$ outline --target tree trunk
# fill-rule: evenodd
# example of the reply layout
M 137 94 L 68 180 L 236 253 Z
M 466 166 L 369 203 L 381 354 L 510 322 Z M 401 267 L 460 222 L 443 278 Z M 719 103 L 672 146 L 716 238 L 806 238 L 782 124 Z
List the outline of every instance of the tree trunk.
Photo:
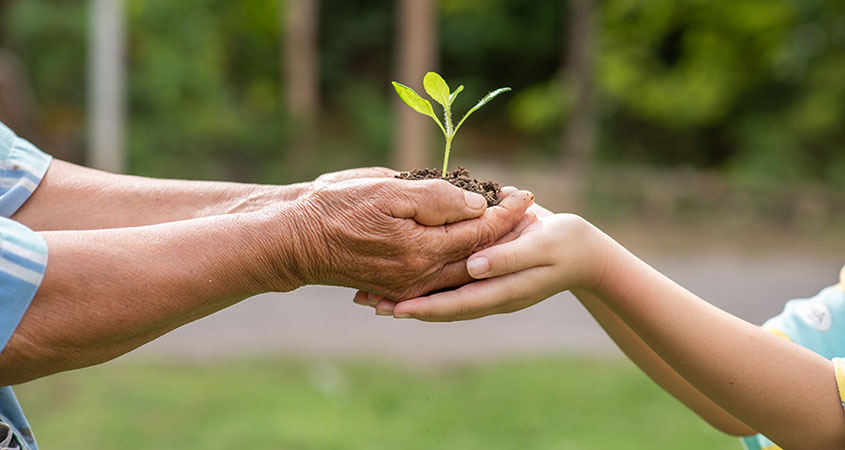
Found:
M 595 4 L 594 0 L 570 0 L 569 19 L 569 35 L 564 38 L 567 51 L 564 73 L 565 92 L 571 93 L 572 97 L 571 113 L 564 128 L 562 139 L 562 149 L 565 178 L 568 186 L 569 203 L 574 209 L 581 202 L 587 181 L 587 175 L 594 146 L 596 119 L 595 66 L 596 43 Z
M 0 47 L 3 46 L 7 38 L 7 29 L 5 20 L 0 20 Z M 5 17 L 9 8 L 8 7 L 12 1 L 9 0 L 0 0 L 0 18 Z
M 90 4 L 91 24 L 89 39 L 89 65 L 88 69 L 89 111 L 88 123 L 89 131 L 89 147 L 88 164 L 95 168 L 118 173 L 125 171 L 127 165 L 124 144 L 125 116 L 125 94 L 124 90 L 125 74 L 125 32 L 123 0 L 92 0 Z
M 309 166 L 315 161 L 311 156 L 316 147 L 316 124 L 319 107 L 319 72 L 317 36 L 319 12 L 319 0 L 284 0 L 287 6 L 281 9 L 283 20 L 283 65 L 285 74 L 283 88 L 283 95 L 289 116 L 293 122 L 293 137 L 290 148 L 287 149 L 283 163 L 288 167 L 295 168 L 294 173 L 311 171 Z
M 317 26 L 319 6 L 319 0 L 287 0 L 287 10 L 285 14 L 285 70 L 286 74 L 285 85 L 285 95 L 289 112 L 302 125 L 309 125 L 313 123 L 317 113 L 319 101 L 319 87 L 317 37 Z
M 398 45 L 396 49 L 396 80 L 409 86 L 423 94 L 422 80 L 425 73 L 434 69 L 436 61 L 436 2 L 432 0 L 398 0 L 397 23 Z M 433 124 L 429 123 L 430 119 L 408 108 L 396 95 L 394 101 L 394 108 L 397 124 L 395 128 L 393 165 L 400 170 L 409 170 L 416 167 L 425 167 L 429 160 L 429 152 L 430 134 L 433 129 Z
M 0 120 L 19 134 L 33 140 L 35 129 L 35 104 L 34 97 L 27 73 L 25 63 L 12 52 L 4 48 L 7 38 L 7 31 L 4 21 L 0 19 Z M 0 18 L 5 17 L 11 2 L 7 0 L 0 0 Z
M 34 141 L 39 141 L 34 137 L 35 129 L 35 101 L 31 86 L 28 78 L 25 64 L 13 53 L 0 47 L 0 120 L 20 135 Z

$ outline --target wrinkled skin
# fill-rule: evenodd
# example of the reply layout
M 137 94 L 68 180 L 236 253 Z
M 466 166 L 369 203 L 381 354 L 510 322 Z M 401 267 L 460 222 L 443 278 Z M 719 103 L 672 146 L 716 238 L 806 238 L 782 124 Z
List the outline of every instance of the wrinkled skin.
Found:
M 344 170 L 323 174 L 310 183 L 310 188 L 307 194 L 312 194 L 332 184 L 344 181 L 356 179 L 375 178 L 392 178 L 399 174 L 399 172 L 385 167 L 364 167 Z
M 360 178 L 362 168 L 335 176 L 353 175 L 348 180 L 327 182 L 298 201 L 298 249 L 295 254 L 294 270 L 300 284 L 323 284 L 353 287 L 397 299 L 411 298 L 436 290 L 460 285 L 472 281 L 465 267 L 465 259 L 475 251 L 488 247 L 517 226 L 533 200 L 533 195 L 525 191 L 519 191 L 506 198 L 501 205 L 485 210 L 481 196 L 472 193 L 474 203 L 469 205 L 465 191 L 441 180 L 406 181 L 389 178 Z M 375 171 L 374 176 L 384 176 L 382 171 Z

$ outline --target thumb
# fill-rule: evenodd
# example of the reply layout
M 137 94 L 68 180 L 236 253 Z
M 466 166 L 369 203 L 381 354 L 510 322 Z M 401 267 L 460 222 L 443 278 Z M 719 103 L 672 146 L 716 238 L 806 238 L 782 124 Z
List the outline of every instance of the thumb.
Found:
M 501 244 L 495 245 L 470 256 L 466 264 L 467 271 L 472 277 L 477 279 L 494 277 L 524 270 L 547 263 L 548 247 L 541 241 L 543 222 L 536 222 L 530 226 L 517 239 Z
M 488 204 L 482 195 L 466 191 L 443 180 L 421 180 L 419 181 L 400 181 L 405 185 L 401 194 L 391 206 L 390 211 L 394 217 L 403 218 L 411 218 L 422 225 L 435 226 L 457 222 L 482 216 Z
M 526 211 L 533 201 L 533 194 L 527 191 L 518 191 L 505 198 L 498 206 L 490 208 L 479 218 L 445 226 L 445 235 L 441 237 L 442 245 L 442 254 L 450 260 L 461 260 L 474 251 L 489 247 L 519 225 L 525 215 Z

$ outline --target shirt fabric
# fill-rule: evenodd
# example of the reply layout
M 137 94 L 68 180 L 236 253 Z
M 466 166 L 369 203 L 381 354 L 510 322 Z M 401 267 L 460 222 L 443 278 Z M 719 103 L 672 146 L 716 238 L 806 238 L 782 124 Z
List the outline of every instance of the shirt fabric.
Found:
M 840 399 L 845 409 L 845 346 L 845 268 L 843 268 L 843 279 L 841 283 L 824 289 L 811 298 L 791 300 L 785 304 L 783 312 L 765 322 L 762 327 L 769 332 L 809 349 L 834 362 L 835 372 L 830 376 L 836 378 Z M 781 448 L 764 436 L 758 435 L 740 438 L 747 450 L 776 450 Z
M 42 237 L 25 226 L 8 218 L 19 209 L 39 185 L 51 161 L 51 157 L 43 153 L 27 141 L 16 135 L 0 121 L 0 353 L 6 345 L 22 318 L 41 282 L 47 263 L 47 246 Z M 0 387 L 0 450 L 12 449 L 37 450 L 37 446 L 30 428 L 11 387 Z

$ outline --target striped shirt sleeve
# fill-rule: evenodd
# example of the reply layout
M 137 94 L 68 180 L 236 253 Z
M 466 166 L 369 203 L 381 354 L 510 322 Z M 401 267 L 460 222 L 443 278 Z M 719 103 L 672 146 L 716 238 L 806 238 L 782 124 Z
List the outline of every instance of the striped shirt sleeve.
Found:
M 0 352 L 3 349 L 22 318 L 42 280 L 46 268 L 47 258 L 47 248 L 46 244 L 41 236 L 19 223 L 5 218 L 0 218 L 0 287 Z
M 43 177 L 51 161 L 51 157 L 41 151 L 24 139 L 20 138 L 5 125 L 0 122 L 0 217 L 10 217 L 29 197 L 34 191 Z
M 51 160 L 50 156 L 43 153 L 27 141 L 18 137 L 8 128 L 0 122 L 0 351 L 2 351 L 24 314 L 41 282 L 47 264 L 47 246 L 42 237 L 25 226 L 8 218 L 17 211 L 35 190 L 46 172 Z

